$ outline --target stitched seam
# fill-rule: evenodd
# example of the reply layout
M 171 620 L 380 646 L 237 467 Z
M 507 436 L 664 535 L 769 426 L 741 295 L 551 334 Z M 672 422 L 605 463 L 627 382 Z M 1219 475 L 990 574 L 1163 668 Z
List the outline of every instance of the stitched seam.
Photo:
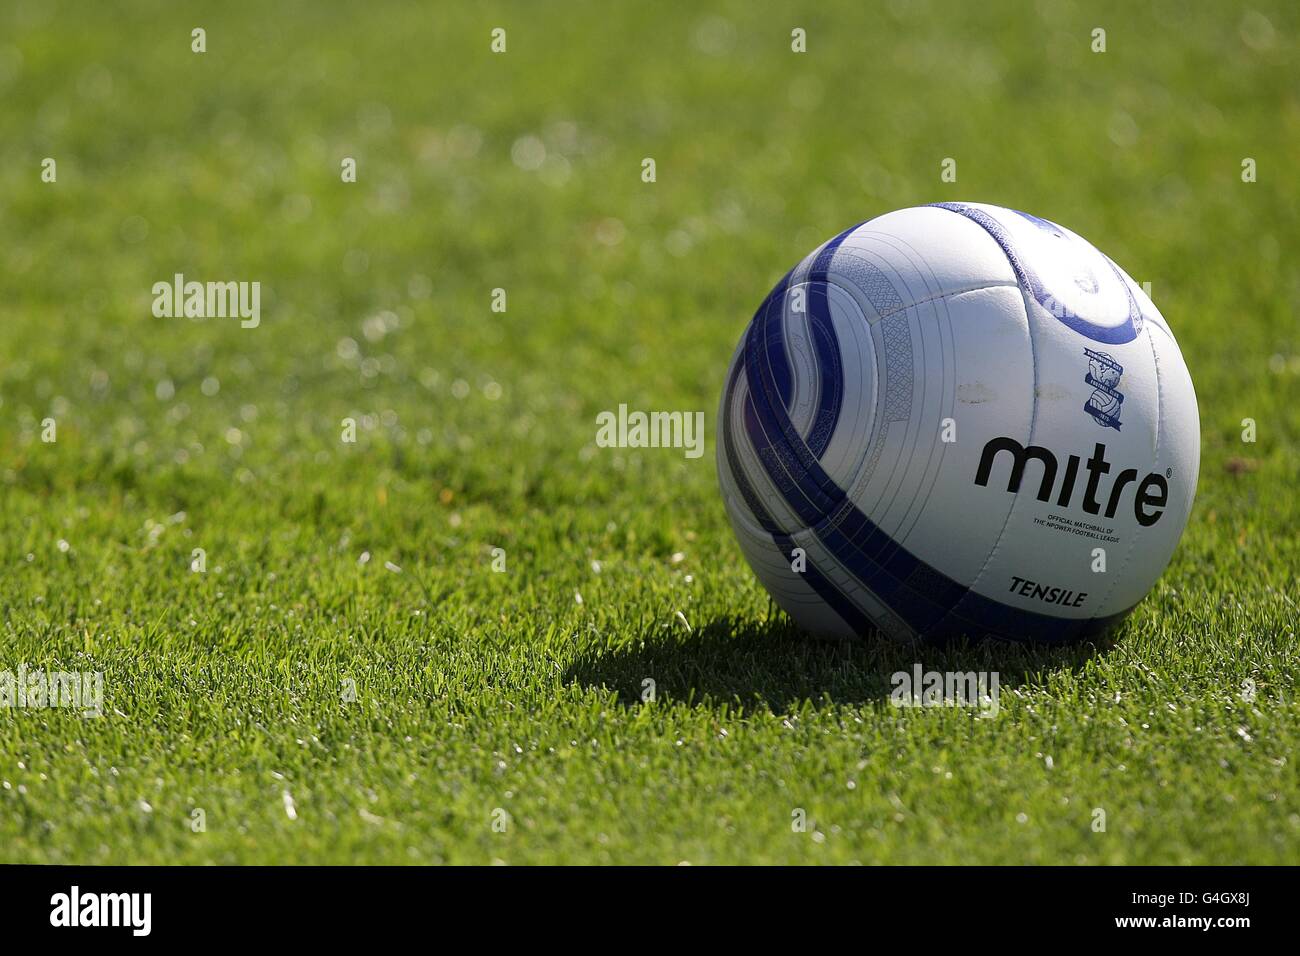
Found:
M 1020 286 L 1031 356 L 1031 364 L 1033 371 L 1033 390 L 1034 400 L 1032 404 L 1031 420 L 1025 441 L 1032 443 L 1037 422 L 1038 404 L 1039 369 L 1028 299 L 1024 288 Z M 1018 504 L 1018 495 L 1008 510 L 1007 515 L 985 562 L 969 584 L 968 591 L 973 593 L 1000 550 L 1002 541 Z M 959 607 L 964 602 L 957 602 Z
M 1157 410 L 1155 422 L 1156 435 L 1154 461 L 1159 462 L 1161 432 L 1164 404 L 1161 382 L 1159 357 L 1148 328 L 1143 327 L 1152 352 L 1157 392 Z M 1127 566 L 1132 559 L 1137 547 L 1137 540 L 1143 529 L 1139 528 L 1133 535 L 1131 543 L 1121 565 L 1116 569 L 1110 586 L 1104 593 L 1101 603 L 1102 607 L 1122 579 L 1120 574 Z M 1145 599 L 1145 594 L 1133 606 Z
M 879 318 L 883 319 L 892 316 L 911 308 L 931 302 L 947 299 L 973 292 L 982 291 L 995 288 L 1019 287 L 1019 283 L 1015 281 L 994 281 L 966 288 L 936 294 L 904 305 L 887 313 L 882 313 Z
M 1038 363 L 1027 291 L 1017 275 L 1015 285 L 1020 289 L 1031 356 L 1031 364 L 1033 371 L 1033 394 L 1035 399 L 1032 405 L 1031 418 L 1027 440 L 1031 442 L 1037 421 L 1038 403 L 1037 399 L 1039 372 Z M 967 587 L 968 594 L 974 592 L 999 551 L 1008 526 L 1016 508 L 1017 500 L 1013 499 L 1012 503 L 986 560 Z M 997 240 L 981 227 L 984 232 L 997 247 L 1015 274 L 1017 268 L 1007 251 Z M 964 597 L 948 614 L 954 613 L 964 602 Z M 959 211 L 948 209 L 950 213 L 966 219 Z M 1009 288 L 1012 283 L 998 283 Z

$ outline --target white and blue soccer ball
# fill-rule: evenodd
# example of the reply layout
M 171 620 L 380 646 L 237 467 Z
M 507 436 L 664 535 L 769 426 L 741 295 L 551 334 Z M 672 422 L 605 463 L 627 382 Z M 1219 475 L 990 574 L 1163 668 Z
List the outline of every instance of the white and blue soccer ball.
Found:
M 1106 256 L 1071 231 L 1035 216 L 987 204 L 950 202 L 892 212 L 848 230 L 818 248 L 776 285 L 755 314 L 735 354 L 722 398 L 717 445 L 720 481 L 729 517 L 746 558 L 775 601 L 805 630 L 827 636 L 864 636 L 877 630 L 895 638 L 943 641 L 962 636 L 1056 643 L 1088 638 L 1118 622 L 1147 594 L 1171 558 L 1192 507 L 1199 467 L 1199 413 L 1190 375 L 1167 323 L 1140 287 Z

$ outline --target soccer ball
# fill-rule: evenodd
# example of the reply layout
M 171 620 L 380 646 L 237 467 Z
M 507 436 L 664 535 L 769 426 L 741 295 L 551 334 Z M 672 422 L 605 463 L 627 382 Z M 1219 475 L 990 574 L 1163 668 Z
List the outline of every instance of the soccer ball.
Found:
M 1123 618 L 1146 595 L 1169 562 L 1191 510 L 1199 468 L 1199 414 L 1190 375 L 1168 325 L 1142 289 L 1106 256 L 1068 229 L 1026 213 L 984 204 L 947 202 L 893 212 L 849 229 L 812 253 L 773 288 L 747 328 L 730 366 L 719 415 L 718 472 L 729 517 L 747 561 L 775 600 L 804 630 L 826 636 L 864 636 L 874 629 L 900 639 L 944 641 L 960 636 L 1060 643 L 1097 635 Z

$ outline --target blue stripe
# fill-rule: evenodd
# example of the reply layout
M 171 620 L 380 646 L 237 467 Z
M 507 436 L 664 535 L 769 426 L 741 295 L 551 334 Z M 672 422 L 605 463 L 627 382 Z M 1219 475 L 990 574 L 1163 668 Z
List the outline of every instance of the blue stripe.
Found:
M 990 234 L 1002 249 L 1016 275 L 1021 288 L 1030 294 L 1047 311 L 1071 329 L 1095 341 L 1110 344 L 1122 344 L 1133 340 L 1140 333 L 1143 321 L 1140 309 L 1127 283 L 1109 258 L 1102 255 L 1125 291 L 1128 301 L 1128 314 L 1124 323 L 1118 326 L 1098 326 L 1079 315 L 1064 309 L 1061 300 L 1050 295 L 1039 276 L 1019 255 L 1008 232 L 998 221 L 983 211 L 962 203 L 944 202 L 929 205 L 956 213 L 974 222 Z M 1050 226 L 1056 235 L 1065 236 L 1058 225 L 1014 210 L 1009 210 L 1044 228 Z
M 738 460 L 730 427 L 723 427 L 723 441 L 728 467 L 749 511 L 772 538 L 781 553 L 793 560 L 794 541 L 774 520 L 759 499 Z M 872 628 L 872 622 L 860 608 L 819 572 L 811 560 L 806 560 L 803 578 L 819 597 L 828 604 L 855 633 L 864 634 Z M 788 407 L 792 399 L 792 382 L 784 350 L 784 332 L 778 323 L 777 332 L 781 338 L 776 349 L 765 350 L 770 363 L 773 385 L 780 396 L 782 407 Z M 780 315 L 793 270 L 779 282 L 755 314 L 749 330 L 769 320 L 774 310 Z M 728 424 L 732 419 L 736 390 L 741 371 L 748 363 L 742 360 L 737 366 L 728 385 L 723 410 L 723 421 Z M 747 394 L 743 414 L 747 421 L 752 420 L 755 414 L 751 398 Z M 834 240 L 837 247 L 842 240 L 842 236 Z M 823 266 L 822 275 L 824 281 L 826 272 Z
M 859 226 L 855 226 L 844 231 L 824 245 L 810 268 L 805 289 L 811 334 L 818 372 L 820 388 L 817 408 L 805 437 L 814 457 L 821 457 L 838 423 L 843 401 L 843 373 L 839 347 L 830 313 L 828 293 L 829 267 L 836 251 Z M 760 341 L 754 343 L 764 353 L 770 374 L 769 382 L 784 407 L 789 411 L 793 402 L 793 376 L 787 358 L 786 298 L 794 273 L 793 269 L 777 285 L 763 302 L 751 323 L 751 331 Z
M 770 367 L 772 384 L 784 408 L 790 408 L 793 400 L 793 379 L 785 350 L 784 303 L 793 271 L 785 276 L 769 294 L 751 321 L 750 331 L 763 336 L 764 340 L 762 347 Z
M 829 268 L 835 253 L 843 243 L 859 226 L 854 226 L 829 241 L 816 258 L 810 271 L 808 294 L 809 326 L 819 374 L 820 387 L 818 405 L 806 437 L 810 452 L 815 458 L 820 459 L 834 434 L 841 413 L 844 394 L 842 360 L 839 345 L 830 311 L 828 290 Z
M 738 382 L 743 364 L 739 362 L 728 384 L 723 409 L 722 439 L 728 467 L 749 511 L 773 540 L 780 552 L 792 560 L 792 551 L 796 546 L 792 538 L 782 530 L 768 513 L 753 489 L 738 460 L 731 431 L 727 424 L 731 421 Z M 865 613 L 817 570 L 812 560 L 808 558 L 802 578 L 813 590 L 849 627 L 856 634 L 861 635 L 870 631 L 873 625 Z M 747 419 L 753 415 L 753 404 L 747 397 L 744 412 Z

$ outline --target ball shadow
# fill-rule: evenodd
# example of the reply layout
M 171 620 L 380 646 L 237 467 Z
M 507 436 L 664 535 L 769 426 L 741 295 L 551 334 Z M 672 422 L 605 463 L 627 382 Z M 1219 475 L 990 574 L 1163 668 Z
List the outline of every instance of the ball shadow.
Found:
M 798 631 L 784 615 L 776 615 L 759 625 L 722 617 L 688 634 L 684 629 L 659 627 L 644 633 L 639 640 L 614 648 L 591 648 L 583 651 L 565 673 L 565 682 L 615 692 L 621 706 L 640 706 L 648 679 L 653 681 L 656 700 L 710 706 L 725 703 L 785 712 L 805 701 L 856 704 L 889 698 L 894 688 L 891 675 L 920 665 L 924 671 L 997 672 L 1001 689 L 1042 682 L 1055 672 L 1076 672 L 1113 644 L 1113 639 L 1055 647 L 985 641 L 937 646 L 903 644 L 875 635 L 853 642 L 821 642 Z

